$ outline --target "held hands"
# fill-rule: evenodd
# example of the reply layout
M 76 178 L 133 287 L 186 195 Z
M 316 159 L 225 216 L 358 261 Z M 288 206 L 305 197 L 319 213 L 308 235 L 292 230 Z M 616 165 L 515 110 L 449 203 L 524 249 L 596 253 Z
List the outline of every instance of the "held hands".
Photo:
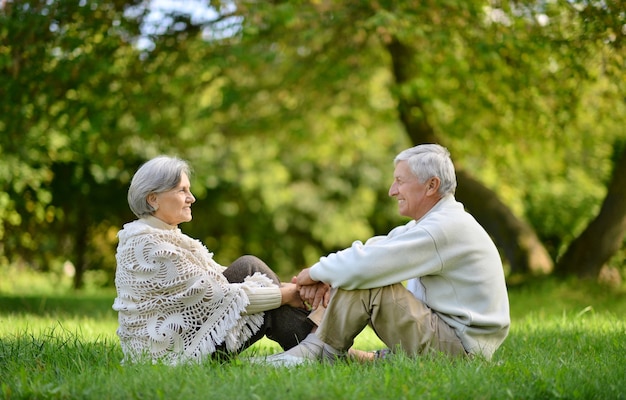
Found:
M 308 268 L 301 271 L 300 274 L 292 279 L 291 283 L 282 283 L 280 289 L 282 298 L 281 305 L 288 305 L 297 308 L 302 308 L 308 310 L 314 310 L 320 306 L 327 307 L 330 300 L 330 286 L 325 283 L 313 280 L 309 274 Z
M 308 267 L 300 272 L 298 276 L 294 280 L 298 287 L 300 296 L 305 303 L 309 305 L 311 309 L 315 309 L 320 305 L 327 307 L 330 297 L 330 286 L 325 283 L 313 280 L 310 276 Z

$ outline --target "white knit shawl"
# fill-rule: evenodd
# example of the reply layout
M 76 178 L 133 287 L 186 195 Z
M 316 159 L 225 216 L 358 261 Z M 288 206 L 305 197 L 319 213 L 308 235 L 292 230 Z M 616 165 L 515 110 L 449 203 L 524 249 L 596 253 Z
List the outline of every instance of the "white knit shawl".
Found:
M 264 275 L 257 273 L 242 284 L 230 284 L 222 273 L 225 268 L 213 260 L 213 254 L 200 242 L 182 233 L 178 228 L 170 226 L 153 217 L 148 217 L 126 224 L 118 234 L 119 240 L 116 257 L 117 262 L 116 279 L 117 297 L 112 308 L 118 311 L 119 327 L 117 331 L 125 357 L 125 361 L 136 361 L 144 359 L 172 364 L 188 361 L 200 361 L 216 350 L 216 346 L 225 343 L 227 351 L 236 351 L 259 329 L 263 322 L 264 313 L 242 315 L 250 301 L 241 285 L 268 287 L 273 285 L 272 281 Z

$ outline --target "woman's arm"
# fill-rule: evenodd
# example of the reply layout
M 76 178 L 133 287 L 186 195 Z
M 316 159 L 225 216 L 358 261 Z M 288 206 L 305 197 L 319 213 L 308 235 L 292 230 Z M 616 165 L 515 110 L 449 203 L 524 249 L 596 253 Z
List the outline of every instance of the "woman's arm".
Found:
M 291 283 L 284 283 L 279 287 L 274 285 L 266 287 L 254 287 L 247 285 L 242 286 L 247 295 L 250 302 L 246 308 L 246 314 L 252 314 L 275 309 L 283 305 L 287 305 L 299 308 L 306 308 L 300 296 L 295 284 Z

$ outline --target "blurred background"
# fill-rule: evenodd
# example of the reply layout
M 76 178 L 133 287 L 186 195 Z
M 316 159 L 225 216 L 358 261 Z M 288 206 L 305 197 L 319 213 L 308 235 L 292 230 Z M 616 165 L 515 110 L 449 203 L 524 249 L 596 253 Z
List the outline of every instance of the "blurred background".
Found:
M 182 231 L 204 242 L 219 263 L 226 265 L 243 253 L 260 256 L 286 280 L 321 256 L 405 223 L 387 192 L 392 181 L 393 159 L 400 150 L 420 143 L 437 142 L 449 148 L 458 171 L 457 197 L 490 233 L 501 252 L 510 284 L 544 276 L 598 279 L 612 287 L 621 287 L 626 254 L 626 16 L 623 1 L 495 1 L 475 0 L 417 1 L 178 1 L 62 0 L 20 1 L 0 0 L 0 269 L 4 288 L 16 274 L 44 273 L 75 288 L 113 285 L 116 235 L 123 224 L 134 219 L 125 199 L 130 178 L 141 163 L 161 153 L 183 157 L 193 166 L 194 220 L 181 226 Z

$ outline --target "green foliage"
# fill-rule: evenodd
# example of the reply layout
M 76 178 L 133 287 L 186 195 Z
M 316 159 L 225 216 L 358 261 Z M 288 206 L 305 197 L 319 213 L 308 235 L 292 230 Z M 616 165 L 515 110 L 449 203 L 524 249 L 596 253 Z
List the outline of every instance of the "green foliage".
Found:
M 81 4 L 69 2 L 6 2 L 0 12 L 1 36 L 3 55 L 0 72 L 4 94 L 0 103 L 3 122 L 0 126 L 0 148 L 5 156 L 0 163 L 4 173 L 0 180 L 1 189 L 12 200 L 3 204 L 1 214 L 9 216 L 3 222 L 3 253 L 10 259 L 23 259 L 35 267 L 46 269 L 62 254 L 76 263 L 83 263 L 87 237 L 96 231 L 96 226 L 123 201 L 111 190 L 120 185 L 119 179 L 128 173 L 126 163 L 117 158 L 124 153 L 118 151 L 126 132 L 115 130 L 116 122 L 125 108 L 126 93 L 121 88 L 121 82 L 128 78 L 125 60 L 137 54 L 121 37 L 133 30 L 121 17 L 124 4 Z M 84 248 L 78 259 L 69 255 Z M 100 203 L 108 204 L 111 208 L 102 210 Z M 125 158 L 132 163 L 136 156 Z M 120 218 L 112 218 L 116 224 Z
M 171 24 L 148 36 L 152 46 L 143 50 L 135 45 L 149 10 L 141 1 L 57 2 L 33 1 L 1 3 L 0 22 L 0 263 L 22 260 L 35 269 L 56 270 L 68 259 L 77 267 L 77 284 L 81 284 L 84 271 L 102 269 L 112 275 L 117 229 L 133 217 L 124 201 L 131 173 L 144 161 L 163 152 L 188 159 L 196 171 L 191 184 L 198 201 L 194 207 L 194 221 L 183 226 L 184 231 L 204 241 L 224 265 L 244 253 L 256 253 L 286 277 L 325 254 L 376 234 L 383 234 L 401 221 L 387 195 L 394 155 L 410 144 L 398 121 L 390 61 L 385 47 L 394 35 L 418 49 L 414 65 L 419 77 L 402 89 L 420 95 L 427 117 L 458 164 L 493 189 L 517 215 L 530 221 L 555 259 L 598 211 L 610 172 L 614 143 L 625 140 L 623 18 L 615 1 L 602 8 L 582 2 L 521 3 L 504 1 L 490 8 L 478 1 L 413 2 L 210 2 L 225 13 L 216 19 L 197 23 L 186 13 L 171 12 Z

